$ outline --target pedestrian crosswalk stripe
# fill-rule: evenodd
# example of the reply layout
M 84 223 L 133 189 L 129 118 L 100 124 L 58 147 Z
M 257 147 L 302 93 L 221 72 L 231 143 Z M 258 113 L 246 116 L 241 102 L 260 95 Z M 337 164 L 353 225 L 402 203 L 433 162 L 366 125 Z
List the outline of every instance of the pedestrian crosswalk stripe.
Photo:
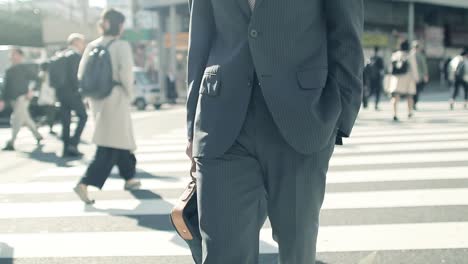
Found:
M 449 142 L 435 142 L 430 144 L 412 143 L 390 143 L 371 145 L 357 145 L 350 147 L 346 145 L 342 147 L 335 148 L 335 156 L 339 156 L 341 154 L 349 154 L 356 155 L 378 153 L 382 153 L 382 154 L 394 152 L 399 152 L 403 153 L 407 152 L 424 151 L 432 152 L 442 150 L 446 150 L 457 151 L 464 150 L 468 151 L 468 140 L 459 140 L 461 141 Z
M 371 160 L 368 156 L 361 156 L 358 154 L 348 157 L 340 157 L 338 156 L 332 157 L 330 164 L 331 167 L 335 166 L 360 165 L 385 164 L 390 164 L 415 163 L 444 162 L 449 161 L 466 161 L 468 166 L 468 151 L 453 151 L 455 152 L 424 153 L 420 153 L 417 155 L 404 153 L 386 154 L 379 154 L 373 155 Z
M 402 181 L 413 181 L 436 180 L 464 179 L 468 179 L 468 166 L 463 167 L 421 168 L 400 169 L 390 170 L 377 170 L 357 171 L 329 172 L 327 176 L 327 183 L 358 183 L 379 182 Z
M 446 180 L 463 179 L 468 179 L 468 166 L 461 167 L 446 167 L 424 168 L 415 168 L 403 169 L 395 168 L 391 170 L 386 169 L 376 170 L 338 171 L 340 172 L 332 171 L 327 174 L 327 183 L 360 183 L 375 182 L 398 181 Z M 82 176 L 86 168 L 81 166 L 81 169 L 72 168 L 66 169 L 53 169 L 44 171 L 35 176 L 42 178 L 48 178 L 59 177 L 64 179 L 64 181 L 69 181 L 70 178 L 77 178 Z M 170 179 L 153 179 L 154 185 L 158 185 L 158 188 L 163 188 L 169 184 L 177 185 L 176 179 L 168 178 Z M 10 187 L 6 187 L 2 188 L 0 184 L 0 190 L 4 191 L 13 190 L 19 187 L 19 185 L 6 185 Z M 110 179 L 104 188 L 111 188 L 108 186 L 112 186 L 113 179 Z M 144 186 L 150 186 L 152 185 L 151 181 L 145 180 L 143 182 Z M 182 181 L 185 181 L 188 177 L 182 176 L 186 174 L 181 174 Z M 144 171 L 148 173 L 156 173 L 151 171 Z M 27 186 L 27 184 L 25 183 L 20 186 Z M 32 187 L 29 189 L 36 189 L 36 187 Z M 182 172 L 186 172 L 185 167 Z M 119 171 L 115 170 L 116 174 Z M 48 185 L 49 183 L 43 184 Z M 77 171 L 81 173 L 76 173 Z
M 138 154 L 153 153 L 159 153 L 176 152 L 180 152 L 185 153 L 186 144 L 178 144 L 180 145 L 173 144 L 175 145 L 155 146 L 146 146 L 144 145 L 140 146 L 139 145 L 136 153 Z
M 444 141 L 448 139 L 453 140 L 468 140 L 468 133 L 464 132 L 453 134 L 448 137 L 444 134 L 424 135 L 404 135 L 398 136 L 376 137 L 370 137 L 352 138 L 348 141 L 350 145 L 368 144 L 377 143 L 381 144 L 384 143 L 389 143 L 410 142 L 408 143 L 431 141 Z
M 32 203 L 0 203 L 0 219 L 11 218 L 30 218 L 53 217 L 88 216 L 105 215 L 155 215 L 168 214 L 173 205 L 176 203 L 177 199 L 150 199 L 140 200 L 136 198 L 135 199 L 115 200 L 101 200 L 97 202 L 95 206 L 85 206 L 79 201 Z M 349 192 L 327 193 L 322 209 L 324 210 L 390 208 L 397 207 L 401 208 L 408 207 L 445 206 L 468 206 L 468 188 L 461 188 L 459 189 L 435 189 L 361 192 Z
M 428 130 L 421 131 L 421 128 L 415 129 L 405 129 L 405 128 L 397 130 L 391 130 L 379 128 L 379 130 L 375 131 L 368 131 L 368 129 L 362 129 L 362 131 L 356 131 L 353 134 L 353 138 L 368 137 L 378 137 L 407 135 L 422 134 L 430 134 L 428 135 L 441 134 L 468 133 L 468 128 L 462 127 L 450 127 L 444 128 L 439 127 Z
M 22 183 L 0 184 L 0 194 L 4 195 L 11 194 L 27 194 L 50 193 L 57 193 L 70 192 L 77 183 L 79 181 L 67 181 L 65 182 L 40 182 Z M 143 188 L 148 190 L 151 189 L 182 189 L 189 183 L 189 176 L 185 177 L 168 177 L 160 179 L 145 179 L 141 180 Z M 123 190 L 124 181 L 119 179 L 108 179 L 103 189 L 106 191 Z M 95 189 L 91 188 L 92 192 Z
M 188 174 L 191 164 L 188 158 L 186 161 L 178 162 L 163 162 L 156 164 L 143 164 L 137 165 L 139 171 L 146 172 L 154 174 L 175 173 L 181 173 L 181 175 Z M 85 166 L 78 166 L 70 168 L 55 168 L 41 172 L 35 175 L 35 177 L 80 177 L 84 175 L 86 171 L 87 167 Z M 118 169 L 114 167 L 113 173 L 118 175 Z
M 159 231 L 151 231 L 147 232 L 102 232 L 80 233 L 54 233 L 32 234 L 0 234 L 3 243 L 15 250 L 0 252 L 0 258 L 27 258 L 70 257 L 127 256 L 188 256 L 190 253 L 183 242 L 175 232 Z M 404 224 L 388 225 L 340 226 L 322 227 L 319 232 L 317 248 L 318 252 L 386 251 L 397 250 L 459 249 L 468 247 L 468 222 L 463 222 L 451 223 Z M 272 229 L 263 228 L 260 233 L 260 250 L 261 254 L 278 253 L 277 245 L 272 238 Z

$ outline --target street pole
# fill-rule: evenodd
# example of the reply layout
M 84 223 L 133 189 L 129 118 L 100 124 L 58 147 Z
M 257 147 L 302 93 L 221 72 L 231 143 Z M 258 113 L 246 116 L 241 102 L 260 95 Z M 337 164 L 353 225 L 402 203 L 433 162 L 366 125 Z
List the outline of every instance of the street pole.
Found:
M 158 43 L 159 68 L 158 71 L 159 77 L 159 81 L 162 97 L 165 99 L 162 101 L 167 102 L 167 97 L 166 72 L 167 61 L 166 50 L 166 41 L 165 34 L 167 31 L 167 24 L 166 22 L 167 16 L 165 15 L 163 10 L 159 10 L 158 13 L 159 24 Z
M 132 25 L 134 29 L 137 29 L 138 20 L 137 18 L 137 14 L 139 10 L 139 5 L 138 0 L 131 0 L 132 19 Z
M 413 1 L 411 1 L 407 4 L 409 5 L 408 10 L 409 11 L 408 18 L 408 40 L 410 43 L 414 40 L 415 36 L 414 37 L 415 31 L 415 5 Z
M 170 44 L 171 42 L 170 51 L 170 66 L 169 71 L 171 74 L 176 76 L 177 66 L 177 58 L 176 60 L 177 52 L 177 36 L 178 32 L 177 31 L 178 25 L 176 9 L 176 5 L 173 3 L 170 7 L 169 21 L 170 35 Z

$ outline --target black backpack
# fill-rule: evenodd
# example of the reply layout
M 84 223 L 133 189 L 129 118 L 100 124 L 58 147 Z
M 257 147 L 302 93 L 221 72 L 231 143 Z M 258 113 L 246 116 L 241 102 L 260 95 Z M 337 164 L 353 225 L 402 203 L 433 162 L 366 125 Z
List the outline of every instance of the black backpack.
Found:
M 465 60 L 461 60 L 456 69 L 455 76 L 456 79 L 459 80 L 463 80 L 465 75 L 466 68 L 466 64 Z
M 68 81 L 67 72 L 67 58 L 65 54 L 61 52 L 54 54 L 54 56 L 50 59 L 49 70 L 48 68 L 49 74 L 49 78 L 50 86 L 56 89 L 59 89 L 67 85 L 67 79 Z
M 83 96 L 99 100 L 103 99 L 110 95 L 114 86 L 121 84 L 114 81 L 113 76 L 111 58 L 108 49 L 114 41 L 110 41 L 106 46 L 99 45 L 91 50 L 89 56 L 88 60 L 85 67 L 85 71 L 80 82 L 80 91 Z
M 371 58 L 369 64 L 365 67 L 368 67 L 368 77 L 372 80 L 378 80 L 382 78 L 382 74 L 381 74 L 383 66 L 383 63 L 381 58 L 375 56 Z
M 408 59 L 398 59 L 400 60 L 396 60 L 392 61 L 392 75 L 403 75 L 409 72 L 409 64 Z

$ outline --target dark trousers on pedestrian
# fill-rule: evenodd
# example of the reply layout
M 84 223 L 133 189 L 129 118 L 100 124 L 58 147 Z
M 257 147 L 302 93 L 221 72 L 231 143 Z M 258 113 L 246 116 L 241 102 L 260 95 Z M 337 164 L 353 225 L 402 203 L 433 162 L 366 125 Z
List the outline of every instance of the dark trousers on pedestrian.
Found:
M 44 107 L 44 112 L 46 119 L 46 123 L 49 127 L 51 132 L 56 120 L 56 115 L 57 115 L 55 106 L 53 105 L 47 105 L 42 107 Z
M 81 139 L 81 136 L 86 124 L 88 116 L 83 102 L 80 95 L 75 96 L 66 96 L 60 97 L 61 109 L 61 119 L 63 128 L 62 133 L 62 138 L 64 145 L 65 152 L 69 146 L 78 146 Z M 70 135 L 70 127 L 71 123 L 72 111 L 75 113 L 79 120 L 73 136 Z
M 382 90 L 383 90 L 383 81 L 380 77 L 379 79 L 371 80 L 370 82 L 371 94 L 369 95 L 374 95 L 375 97 L 375 108 L 377 109 L 380 102 Z
M 125 150 L 98 146 L 93 162 L 88 167 L 85 177 L 82 178 L 81 183 L 87 185 L 96 187 L 102 189 L 107 179 L 110 175 L 114 166 L 117 166 L 121 177 L 126 180 L 134 179 L 136 172 L 136 159 L 135 155 L 128 150 Z
M 459 79 L 457 79 L 454 84 L 454 89 L 452 97 L 453 100 L 456 100 L 457 96 L 458 98 L 459 91 L 461 87 L 464 89 L 464 100 L 467 101 L 468 101 L 468 83 L 463 80 Z
M 422 82 L 418 82 L 416 86 L 416 93 L 413 97 L 414 101 L 414 107 L 416 108 L 417 103 L 419 102 L 420 96 L 420 95 L 424 89 L 426 84 L 425 83 L 423 80 Z
M 250 106 L 241 132 L 233 146 L 219 158 L 196 157 L 198 184 L 198 199 L 200 227 L 203 240 L 203 264 L 257 264 L 259 257 L 259 233 L 268 215 L 270 220 L 274 239 L 278 242 L 280 264 L 315 264 L 316 245 L 319 223 L 319 214 L 324 198 L 326 182 L 326 175 L 330 158 L 334 149 L 335 135 L 330 135 L 328 147 L 309 155 L 300 154 L 284 140 L 265 103 L 260 87 L 256 86 L 253 90 Z

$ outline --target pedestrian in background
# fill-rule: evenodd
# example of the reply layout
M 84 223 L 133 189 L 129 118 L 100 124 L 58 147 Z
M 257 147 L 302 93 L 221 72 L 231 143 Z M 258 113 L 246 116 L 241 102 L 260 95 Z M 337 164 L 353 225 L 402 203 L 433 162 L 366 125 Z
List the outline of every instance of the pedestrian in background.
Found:
M 63 143 L 63 157 L 79 157 L 83 154 L 79 151 L 78 146 L 81 140 L 81 136 L 86 124 L 88 118 L 82 97 L 79 92 L 79 82 L 77 76 L 78 69 L 82 54 L 86 46 L 85 39 L 83 35 L 76 33 L 69 35 L 68 40 L 69 48 L 58 56 L 56 60 L 51 62 L 50 72 L 51 76 L 52 84 L 56 90 L 57 97 L 61 106 L 62 137 Z M 73 136 L 70 135 L 70 128 L 73 111 L 78 118 L 78 123 Z
M 39 89 L 38 105 L 42 107 L 45 115 L 45 122 L 49 127 L 49 133 L 54 135 L 56 134 L 53 129 L 55 123 L 56 115 L 56 110 L 55 106 L 56 102 L 56 98 L 55 89 L 50 86 L 49 77 L 49 63 L 42 63 L 40 66 L 40 70 L 38 76 L 40 82 Z
M 178 96 L 176 88 L 176 77 L 172 71 L 171 71 L 167 74 L 166 79 L 166 86 L 167 92 L 166 90 L 166 95 L 170 104 L 176 104 L 176 103 Z
M 464 88 L 464 108 L 467 109 L 468 107 L 468 47 L 465 47 L 461 54 L 453 59 L 450 63 L 450 71 L 449 75 L 453 82 L 453 92 L 452 97 L 450 101 L 450 109 L 454 111 L 454 106 L 460 90 L 460 88 Z
M 370 93 L 369 96 L 375 96 L 375 110 L 378 111 L 379 109 L 379 104 L 381 96 L 381 93 L 383 89 L 383 82 L 385 67 L 384 60 L 382 56 L 380 56 L 379 51 L 380 51 L 379 47 L 374 47 L 374 53 L 366 67 L 367 68 L 366 73 L 366 78 L 368 78 L 368 84 Z
M 400 49 L 392 54 L 391 61 L 391 75 L 387 92 L 391 94 L 392 98 L 393 112 L 393 119 L 395 122 L 399 122 L 398 113 L 398 104 L 402 96 L 406 97 L 408 102 L 408 119 L 412 118 L 413 114 L 414 97 L 417 89 L 416 87 L 419 77 L 415 55 L 410 53 L 410 46 L 408 41 L 403 41 L 400 45 Z
M 4 81 L 4 100 L 12 106 L 13 112 L 11 117 L 12 135 L 11 139 L 7 143 L 3 150 L 10 151 L 15 150 L 14 146 L 18 133 L 23 126 L 27 126 L 31 131 L 36 139 L 39 146 L 43 138 L 38 131 L 37 127 L 30 114 L 29 109 L 30 101 L 32 97 L 32 92 L 30 89 L 31 82 L 37 82 L 37 75 L 27 65 L 23 63 L 24 57 L 24 52 L 19 48 L 13 48 L 10 54 L 10 58 L 12 66 L 6 70 Z
M 410 52 L 414 53 L 410 56 L 414 56 L 416 60 L 417 69 L 418 71 L 419 81 L 417 82 L 416 89 L 416 93 L 413 98 L 414 102 L 413 109 L 417 111 L 417 104 L 419 101 L 420 95 L 423 91 L 426 85 L 429 81 L 429 74 L 428 70 L 427 59 L 424 53 L 421 45 L 418 41 L 414 41 L 412 44 L 412 51 Z
M 131 106 L 134 96 L 134 78 L 132 69 L 134 64 L 132 50 L 128 42 L 120 40 L 126 16 L 112 8 L 104 12 L 101 18 L 100 26 L 102 31 L 102 36 L 88 45 L 81 61 L 78 74 L 79 78 L 83 79 L 90 53 L 98 46 L 106 47 L 110 55 L 112 70 L 112 80 L 119 84 L 113 87 L 110 95 L 101 100 L 90 99 L 91 107 L 95 120 L 95 128 L 93 136 L 93 141 L 97 146 L 96 154 L 85 175 L 74 189 L 82 201 L 88 204 L 95 202 L 88 197 L 88 186 L 93 186 L 101 189 L 111 173 L 113 167 L 117 164 L 121 177 L 126 180 L 124 188 L 128 190 L 138 189 L 141 184 L 139 180 L 135 179 L 136 169 L 136 158 L 134 154 L 136 147 L 131 116 Z

